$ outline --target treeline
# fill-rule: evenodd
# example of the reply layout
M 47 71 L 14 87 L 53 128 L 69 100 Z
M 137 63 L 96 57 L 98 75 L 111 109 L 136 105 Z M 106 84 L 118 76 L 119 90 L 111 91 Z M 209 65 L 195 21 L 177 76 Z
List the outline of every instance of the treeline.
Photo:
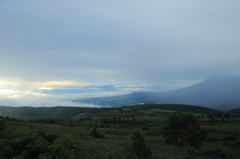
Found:
M 35 107 L 12 107 L 0 106 L 0 111 L 2 116 L 7 116 L 12 118 L 16 118 L 26 120 L 36 119 L 51 118 L 61 118 L 67 116 L 72 116 L 80 114 L 89 112 L 91 110 L 95 108 L 77 107 Z

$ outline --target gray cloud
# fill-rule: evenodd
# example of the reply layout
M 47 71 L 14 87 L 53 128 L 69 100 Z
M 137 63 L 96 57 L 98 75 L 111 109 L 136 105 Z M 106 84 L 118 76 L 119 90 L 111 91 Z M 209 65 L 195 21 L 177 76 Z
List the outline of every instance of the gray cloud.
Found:
M 240 14 L 238 1 L 213 0 L 193 1 L 188 0 L 184 1 L 144 1 L 140 0 L 126 1 L 112 1 L 108 0 L 100 1 L 64 1 L 48 0 L 35 1 L 23 0 L 19 1 L 3 0 L 0 4 L 0 18 L 1 22 L 0 31 L 0 77 L 22 79 L 28 81 L 70 80 L 74 81 L 96 83 L 154 83 L 170 83 L 179 80 L 202 80 L 215 75 L 240 75 L 239 69 L 240 65 L 239 55 L 240 49 Z

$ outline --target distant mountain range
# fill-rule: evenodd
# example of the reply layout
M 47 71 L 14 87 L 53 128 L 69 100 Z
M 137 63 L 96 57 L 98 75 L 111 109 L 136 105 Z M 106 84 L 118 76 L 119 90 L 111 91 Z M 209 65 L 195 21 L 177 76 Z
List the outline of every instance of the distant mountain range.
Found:
M 91 98 L 75 100 L 72 102 L 91 103 L 98 105 L 107 106 L 124 106 L 140 104 L 144 103 L 145 104 L 185 104 L 189 105 L 202 106 L 219 110 L 223 111 L 227 111 L 231 110 L 235 108 L 240 108 L 240 77 L 212 77 L 194 85 L 184 88 L 172 91 L 162 92 L 136 92 L 129 94 L 117 96 L 98 98 Z

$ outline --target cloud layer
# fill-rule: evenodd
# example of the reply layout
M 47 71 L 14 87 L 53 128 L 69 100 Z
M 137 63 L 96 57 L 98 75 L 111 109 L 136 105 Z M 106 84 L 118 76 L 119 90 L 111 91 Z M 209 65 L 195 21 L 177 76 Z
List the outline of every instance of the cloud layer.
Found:
M 128 1 L 124 0 L 118 1 L 103 0 L 99 1 L 94 0 L 84 1 L 69 1 L 45 0 L 37 1 L 23 0 L 19 1 L 9 0 L 1 0 L 0 5 L 0 58 L 0 77 L 8 81 L 13 81 L 33 85 L 51 85 L 50 81 L 59 82 L 71 82 L 63 85 L 86 85 L 93 85 L 144 84 L 165 85 L 184 84 L 188 81 L 200 81 L 212 76 L 240 76 L 240 70 L 240 44 L 240 12 L 239 8 L 240 2 L 223 0 L 181 1 L 176 0 L 162 1 L 156 0 L 150 1 L 136 0 Z

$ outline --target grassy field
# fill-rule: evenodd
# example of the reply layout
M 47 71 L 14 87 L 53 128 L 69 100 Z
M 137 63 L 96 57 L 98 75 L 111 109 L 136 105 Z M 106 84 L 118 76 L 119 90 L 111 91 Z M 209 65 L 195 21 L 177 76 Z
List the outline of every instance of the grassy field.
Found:
M 23 127 L 36 135 L 38 131 L 42 131 L 48 134 L 65 135 L 69 136 L 76 147 L 78 147 L 81 152 L 90 155 L 93 159 L 96 154 L 102 158 L 111 159 L 109 158 L 121 159 L 124 153 L 123 150 L 127 143 L 131 141 L 130 137 L 132 130 L 136 129 L 140 131 L 144 136 L 147 144 L 150 148 L 153 154 L 153 159 L 169 159 L 186 158 L 183 153 L 182 149 L 165 143 L 162 134 L 162 128 L 169 116 L 177 111 L 171 110 L 153 108 L 145 109 L 138 109 L 129 107 L 127 108 L 112 108 L 95 110 L 84 114 L 56 119 L 54 124 L 45 124 L 32 120 L 31 122 L 8 119 L 0 119 L 0 120 L 4 120 L 7 126 L 6 131 L 10 132 Z M 192 151 L 187 158 L 239 158 L 240 148 L 238 145 L 240 140 L 240 118 L 219 118 L 206 114 L 196 113 L 202 128 L 204 128 L 208 133 L 208 137 L 203 143 L 203 147 L 198 150 L 192 149 Z M 89 135 L 93 128 L 96 128 L 99 133 L 105 136 L 104 138 L 96 138 Z M 214 121 L 211 120 L 214 117 Z
M 6 131 L 10 132 L 22 127 L 27 128 L 31 133 L 35 134 L 39 131 L 45 132 L 48 134 L 65 135 L 69 136 L 74 144 L 83 152 L 93 156 L 97 154 L 103 158 L 114 158 L 118 159 L 122 158 L 125 145 L 129 142 L 132 130 L 137 129 L 141 131 L 145 138 L 147 144 L 150 148 L 153 154 L 153 159 L 169 159 L 184 158 L 183 151 L 179 148 L 165 143 L 162 134 L 162 127 L 167 119 L 167 116 L 175 112 L 174 110 L 151 109 L 134 111 L 134 113 L 131 108 L 123 108 L 122 111 L 110 108 L 102 110 L 69 117 L 54 119 L 56 124 L 46 124 L 23 121 L 17 121 L 10 119 L 3 119 L 7 126 Z M 239 149 L 234 145 L 240 138 L 240 118 L 231 118 L 225 119 L 215 117 L 213 123 L 207 114 L 203 114 L 199 121 L 202 125 L 201 127 L 207 130 L 208 134 L 208 138 L 204 143 L 202 149 L 198 150 L 193 149 L 191 154 L 193 158 L 217 158 L 238 158 Z M 104 138 L 96 138 L 89 135 L 93 128 L 97 128 L 97 131 L 105 136 Z M 217 152 L 224 150 L 228 150 L 222 154 L 214 154 Z M 228 141 L 228 137 L 235 137 L 234 141 Z M 200 116 L 198 113 L 196 116 Z

